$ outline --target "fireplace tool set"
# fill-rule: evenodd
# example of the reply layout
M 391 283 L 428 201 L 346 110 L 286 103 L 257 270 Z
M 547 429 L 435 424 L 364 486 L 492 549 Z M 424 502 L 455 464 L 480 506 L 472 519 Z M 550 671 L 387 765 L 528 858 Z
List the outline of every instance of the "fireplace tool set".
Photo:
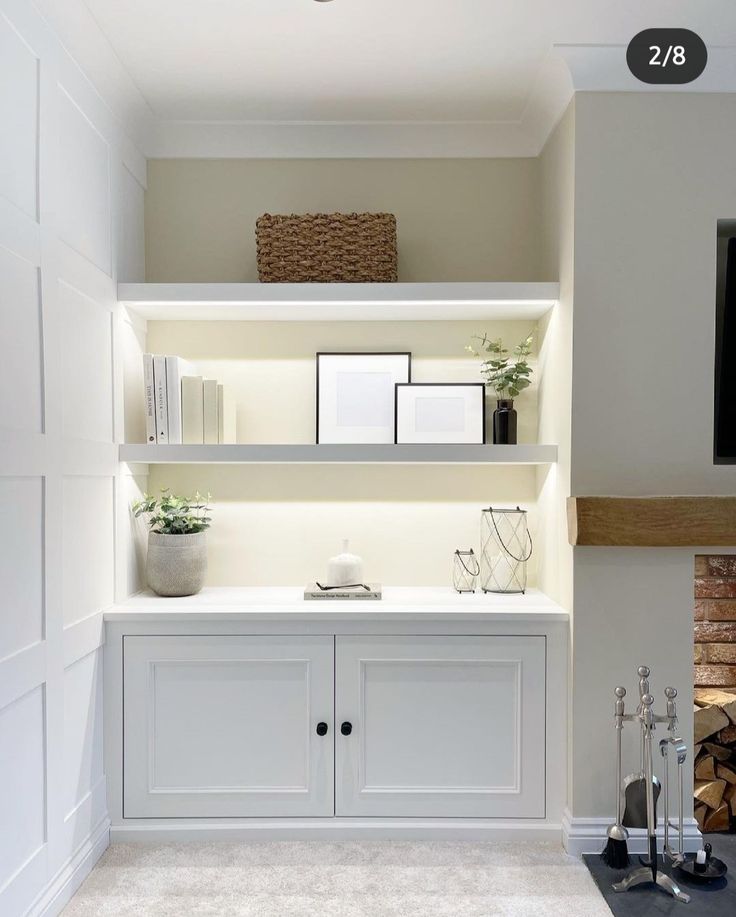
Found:
M 658 868 L 656 806 L 662 787 L 654 773 L 653 758 L 653 735 L 657 723 L 667 723 L 668 736 L 659 742 L 660 752 L 664 760 L 664 835 L 663 862 L 668 862 L 674 867 L 681 867 L 685 861 L 683 838 L 683 771 L 687 750 L 685 743 L 677 734 L 676 689 L 669 687 L 665 689 L 666 715 L 655 715 L 653 709 L 654 699 L 649 690 L 649 667 L 642 666 L 638 668 L 639 682 L 639 703 L 634 714 L 626 714 L 624 704 L 626 690 L 622 686 L 615 689 L 615 724 L 617 740 L 616 778 L 617 786 L 617 821 L 608 828 L 608 842 L 603 854 L 604 861 L 613 868 L 624 868 L 629 862 L 627 846 L 628 828 L 646 829 L 648 853 L 641 861 L 644 865 L 632 871 L 622 880 L 613 885 L 614 891 L 623 892 L 643 883 L 654 883 L 680 901 L 687 903 L 690 899 L 670 876 Z M 638 723 L 641 735 L 641 770 L 621 780 L 621 742 L 623 727 L 626 722 Z M 677 766 L 677 826 L 670 824 L 670 785 L 669 774 L 671 757 L 675 758 Z M 670 830 L 678 832 L 678 841 L 676 849 L 670 845 Z
M 683 769 L 687 755 L 687 745 L 677 733 L 678 725 L 676 705 L 677 690 L 671 687 L 665 688 L 666 710 L 665 715 L 654 715 L 654 698 L 650 692 L 648 667 L 641 665 L 638 669 L 639 683 L 639 703 L 634 714 L 626 714 L 624 700 L 626 693 L 624 686 L 615 688 L 616 768 L 616 787 L 617 809 L 616 821 L 607 829 L 608 841 L 601 858 L 612 868 L 622 869 L 629 865 L 627 844 L 629 828 L 647 829 L 647 855 L 641 858 L 642 866 L 612 885 L 615 892 L 623 892 L 645 883 L 655 884 L 683 903 L 688 903 L 690 898 L 669 875 L 659 868 L 657 853 L 657 801 L 663 791 L 663 847 L 662 864 L 678 869 L 695 881 L 706 882 L 723 877 L 727 870 L 725 863 L 711 855 L 711 845 L 707 844 L 695 854 L 685 854 L 683 819 L 684 806 Z M 622 730 L 626 722 L 638 723 L 640 730 L 641 759 L 640 770 L 622 779 Z M 664 787 L 654 774 L 653 735 L 657 723 L 666 723 L 668 735 L 658 743 L 663 762 Z M 677 763 L 677 824 L 670 823 L 670 759 Z M 676 848 L 670 842 L 670 834 L 674 830 L 678 836 Z

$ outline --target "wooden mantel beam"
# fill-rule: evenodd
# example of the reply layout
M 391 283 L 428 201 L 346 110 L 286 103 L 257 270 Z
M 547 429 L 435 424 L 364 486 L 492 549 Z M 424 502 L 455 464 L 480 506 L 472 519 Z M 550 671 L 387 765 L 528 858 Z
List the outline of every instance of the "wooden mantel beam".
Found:
M 636 497 L 601 496 L 576 496 L 567 499 L 569 541 L 574 546 L 634 546 L 638 547 L 693 546 L 736 546 L 736 496 L 658 496 Z

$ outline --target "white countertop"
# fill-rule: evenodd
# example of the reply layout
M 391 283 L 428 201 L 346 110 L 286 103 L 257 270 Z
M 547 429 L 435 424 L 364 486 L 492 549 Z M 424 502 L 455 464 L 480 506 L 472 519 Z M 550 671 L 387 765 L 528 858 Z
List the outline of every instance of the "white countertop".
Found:
M 464 620 L 489 621 L 568 621 L 568 612 L 537 590 L 529 590 L 523 595 L 506 595 L 477 593 L 460 595 L 448 587 L 384 587 L 382 601 L 354 600 L 347 601 L 331 600 L 304 601 L 302 587 L 207 587 L 197 595 L 183 598 L 162 598 L 150 592 L 143 592 L 122 603 L 109 607 L 105 612 L 105 621 L 242 620 L 294 620 L 437 620 L 443 617 Z

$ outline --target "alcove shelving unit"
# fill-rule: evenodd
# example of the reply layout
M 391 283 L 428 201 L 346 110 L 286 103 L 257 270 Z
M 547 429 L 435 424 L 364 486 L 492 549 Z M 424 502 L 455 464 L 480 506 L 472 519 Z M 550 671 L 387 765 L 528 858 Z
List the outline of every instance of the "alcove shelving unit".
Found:
M 436 283 L 274 284 L 248 283 L 120 283 L 118 289 L 118 300 L 133 314 L 145 321 L 347 322 L 537 321 L 555 305 L 559 296 L 559 284 L 554 282 L 440 282 Z M 505 446 L 249 444 L 225 445 L 168 445 L 124 444 L 120 446 L 120 460 L 132 463 L 169 464 L 351 464 L 455 464 L 542 465 L 557 462 L 557 445 L 547 444 L 525 444 Z
M 129 543 L 127 575 L 144 581 L 145 527 L 142 518 L 129 525 L 127 508 L 142 492 L 212 493 L 214 526 L 208 549 L 208 583 L 200 594 L 174 600 L 143 592 L 107 611 L 105 660 L 110 813 L 118 838 L 139 838 L 150 829 L 177 840 L 228 826 L 248 838 L 265 828 L 287 836 L 298 823 L 310 832 L 374 830 L 368 823 L 380 817 L 383 831 L 452 830 L 462 837 L 479 830 L 540 840 L 557 829 L 564 803 L 567 613 L 546 593 L 556 584 L 557 444 L 315 444 L 315 352 L 411 351 L 413 381 L 480 381 L 477 362 L 462 350 L 481 331 L 514 344 L 536 328 L 541 356 L 520 413 L 521 439 L 554 438 L 562 405 L 555 384 L 563 355 L 553 311 L 560 293 L 557 283 L 235 284 L 140 284 L 119 285 L 127 374 L 123 380 L 132 438 L 144 439 L 142 350 L 182 356 L 202 375 L 222 381 L 239 407 L 238 444 L 121 444 L 120 539 Z M 453 551 L 482 543 L 480 511 L 489 506 L 527 509 L 535 537 L 526 594 L 457 594 L 452 587 Z M 366 561 L 366 579 L 382 583 L 381 602 L 304 601 L 304 584 L 322 576 L 326 558 L 347 536 Z M 173 775 L 164 794 L 150 789 L 149 762 L 165 758 Z M 365 766 L 391 774 L 389 793 L 363 787 Z M 239 744 L 244 715 L 263 739 Z M 308 761 L 308 780 L 299 771 L 298 761 Z M 263 722 L 280 724 L 276 735 Z

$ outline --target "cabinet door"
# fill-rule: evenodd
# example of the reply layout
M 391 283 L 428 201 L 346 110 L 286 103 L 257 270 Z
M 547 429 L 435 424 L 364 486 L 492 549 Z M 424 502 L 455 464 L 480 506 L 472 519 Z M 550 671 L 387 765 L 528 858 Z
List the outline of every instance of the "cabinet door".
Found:
M 328 816 L 334 813 L 334 756 L 333 715 L 334 641 L 332 637 L 160 636 L 125 636 L 124 641 L 124 817 Z M 316 733 L 320 721 L 329 725 L 326 736 Z
M 392 637 L 338 637 L 336 643 L 336 811 L 338 815 L 444 817 L 545 817 L 545 637 Z

